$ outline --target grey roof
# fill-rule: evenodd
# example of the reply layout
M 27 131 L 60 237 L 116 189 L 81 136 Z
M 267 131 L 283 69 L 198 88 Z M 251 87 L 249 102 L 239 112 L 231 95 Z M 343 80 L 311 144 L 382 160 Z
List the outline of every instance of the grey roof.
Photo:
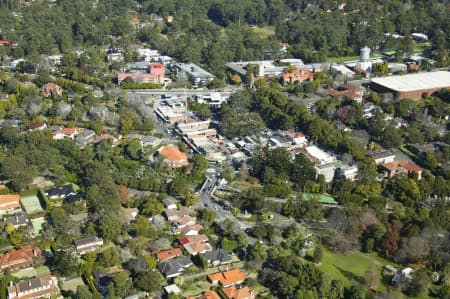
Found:
M 191 265 L 192 263 L 191 259 L 187 257 L 181 257 L 179 258 L 178 258 L 163 262 L 158 265 L 158 269 L 160 270 L 163 275 L 168 276 L 182 272 L 184 268 L 185 268 Z
M 18 282 L 17 284 L 18 288 L 16 288 L 22 292 L 36 289 L 41 287 L 47 284 L 48 283 L 47 278 L 47 276 L 51 279 L 49 275 L 42 275 L 30 279 L 28 280 L 23 280 Z
M 173 204 L 176 204 L 177 203 L 176 200 L 170 197 L 166 197 L 168 198 L 163 199 L 163 203 L 165 207 L 167 207 Z
M 63 202 L 65 204 L 76 203 L 74 202 L 80 201 L 84 199 L 84 193 L 80 193 L 76 194 L 70 195 L 65 198 Z
M 81 239 L 73 241 L 77 247 L 90 244 L 91 243 L 97 242 L 99 239 L 96 237 L 92 236 Z
M 176 67 L 182 71 L 186 72 L 189 75 L 195 78 L 208 79 L 213 79 L 215 76 L 198 66 L 192 63 L 175 63 Z
M 71 194 L 75 194 L 75 192 L 70 184 L 65 186 L 55 187 L 56 188 L 49 189 L 45 192 L 48 197 L 52 197 L 54 196 L 61 197 L 65 197 Z
M 410 74 L 399 76 L 392 76 L 388 77 L 376 78 L 372 79 L 372 82 L 398 92 L 403 91 L 411 91 L 433 89 L 447 88 L 450 87 L 450 72 L 446 71 L 439 71 L 435 72 L 423 72 L 415 74 Z
M 29 224 L 29 219 L 25 213 L 18 213 L 13 216 L 7 217 L 0 220 L 0 226 L 5 226 L 3 225 L 11 224 L 15 226 L 21 226 Z
M 222 249 L 218 249 L 208 252 L 204 253 L 204 256 L 209 262 L 220 261 L 220 263 L 230 262 L 232 260 L 231 256 L 224 250 Z
M 390 150 L 383 150 L 385 151 L 369 152 L 368 155 L 374 159 L 378 159 L 387 157 L 391 156 L 395 156 L 395 155 L 394 151 Z
M 410 147 L 418 152 L 426 153 L 427 152 L 431 152 L 435 151 L 435 145 L 432 143 L 428 143 L 426 144 L 410 144 L 409 147 Z
M 1 124 L 2 127 L 16 127 L 22 124 L 22 121 L 18 119 L 8 119 L 4 120 Z

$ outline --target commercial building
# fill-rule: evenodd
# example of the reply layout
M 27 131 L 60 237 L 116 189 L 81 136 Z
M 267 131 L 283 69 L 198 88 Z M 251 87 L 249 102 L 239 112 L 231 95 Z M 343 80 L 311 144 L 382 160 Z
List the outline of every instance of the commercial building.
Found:
M 450 72 L 446 71 L 438 71 L 436 72 L 424 72 L 415 74 L 411 74 L 399 76 L 394 76 L 371 79 L 370 88 L 379 93 L 392 93 L 396 99 L 408 98 L 413 99 L 420 99 L 425 93 L 429 95 L 444 88 L 450 88 Z
M 178 80 L 185 80 L 189 81 L 194 84 L 205 85 L 211 82 L 215 77 L 215 76 L 198 66 L 192 63 L 175 63 L 174 66 L 178 76 Z
M 119 73 L 117 78 L 118 84 L 121 84 L 126 78 L 130 78 L 137 83 L 145 83 L 164 84 L 164 73 L 165 75 L 164 65 L 160 63 L 149 63 L 146 73 Z

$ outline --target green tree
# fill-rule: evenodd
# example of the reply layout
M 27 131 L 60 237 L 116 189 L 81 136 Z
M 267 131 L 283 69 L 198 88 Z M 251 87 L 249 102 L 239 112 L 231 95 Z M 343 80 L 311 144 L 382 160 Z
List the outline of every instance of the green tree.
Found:
M 382 136 L 381 139 L 382 144 L 387 148 L 394 148 L 400 146 L 402 143 L 402 137 L 399 131 L 399 130 L 392 126 L 387 126 L 384 131 Z
M 316 171 L 312 163 L 306 156 L 302 154 L 298 154 L 295 158 L 292 169 L 291 174 L 291 178 L 293 182 L 295 182 L 299 189 L 303 189 L 307 181 L 315 181 Z
M 141 211 L 143 215 L 148 216 L 152 216 L 156 215 L 161 214 L 164 208 L 163 204 L 155 197 L 151 196 L 152 197 L 145 197 L 142 199 L 142 203 L 140 206 Z
M 113 241 L 117 240 L 118 237 L 121 231 L 121 221 L 120 219 L 117 215 L 111 214 L 107 215 L 106 215 L 100 219 L 99 224 L 100 232 L 102 237 L 108 240 L 112 240 Z
M 154 271 L 149 271 L 139 274 L 135 280 L 135 285 L 139 288 L 145 291 L 150 292 L 154 292 L 160 290 L 164 282 L 164 280 L 159 271 L 158 271 L 152 270 Z
M 79 267 L 78 262 L 76 256 L 72 254 L 73 253 L 67 250 L 58 250 L 60 251 L 56 251 L 53 260 L 53 264 L 55 271 L 56 272 L 60 274 L 60 275 L 67 276 L 75 275 L 79 273 Z
M 200 199 L 200 198 L 194 195 L 194 194 L 188 193 L 184 198 L 184 205 L 190 207 L 188 206 L 193 206 L 197 204 Z
M 220 243 L 221 246 L 220 247 L 226 251 L 229 252 L 231 252 L 237 249 L 239 244 L 238 243 L 237 241 L 228 239 L 229 238 L 223 237 Z
M 16 190 L 23 190 L 32 180 L 36 171 L 29 165 L 27 163 L 23 156 L 17 155 L 12 155 L 5 158 L 2 163 L 2 172 L 5 176 L 11 180 L 12 187 Z
M 93 297 L 93 296 L 88 287 L 84 285 L 78 285 L 76 291 L 74 298 L 77 299 L 92 299 Z
M 317 245 L 318 246 L 315 246 L 313 253 L 313 257 L 315 262 L 317 263 L 321 262 L 323 256 L 323 252 L 321 246 Z
M 200 253 L 198 253 L 195 257 L 195 264 L 202 269 L 207 269 L 208 267 L 208 262 L 204 255 Z
M 123 271 L 124 272 L 120 272 L 115 275 L 113 280 L 115 292 L 118 297 L 123 298 L 130 294 L 130 292 L 132 288 L 132 282 L 127 272 Z
M 140 159 L 141 149 L 141 145 L 139 141 L 137 140 L 131 140 L 125 147 L 125 154 L 130 158 L 134 160 L 138 160 Z
M 118 265 L 120 262 L 120 258 L 118 249 L 113 245 L 104 249 L 101 255 L 101 258 L 100 258 L 102 262 L 105 267 L 109 267 Z

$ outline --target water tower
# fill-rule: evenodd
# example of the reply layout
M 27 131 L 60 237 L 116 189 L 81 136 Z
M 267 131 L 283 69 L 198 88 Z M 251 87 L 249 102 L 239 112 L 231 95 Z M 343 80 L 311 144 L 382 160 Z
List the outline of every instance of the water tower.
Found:
M 370 60 L 370 53 L 371 49 L 366 46 L 360 49 L 360 60 L 357 62 L 356 67 L 358 69 L 365 72 L 371 72 L 372 66 L 372 64 Z
M 369 61 L 370 57 L 370 53 L 371 49 L 366 46 L 360 49 L 360 60 L 361 62 L 365 62 Z

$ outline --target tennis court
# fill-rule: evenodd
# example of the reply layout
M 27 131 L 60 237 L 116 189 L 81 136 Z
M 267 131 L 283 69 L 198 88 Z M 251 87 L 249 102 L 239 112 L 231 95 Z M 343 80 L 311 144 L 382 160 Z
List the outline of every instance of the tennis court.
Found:
M 42 205 L 41 204 L 37 196 L 38 195 L 29 195 L 31 196 L 26 196 L 21 198 L 20 201 L 27 214 L 30 215 L 39 212 L 43 211 Z
M 33 232 L 35 236 L 37 236 L 41 234 L 42 228 L 43 225 L 46 221 L 44 217 L 38 217 L 40 218 L 31 219 L 31 221 L 33 228 Z

